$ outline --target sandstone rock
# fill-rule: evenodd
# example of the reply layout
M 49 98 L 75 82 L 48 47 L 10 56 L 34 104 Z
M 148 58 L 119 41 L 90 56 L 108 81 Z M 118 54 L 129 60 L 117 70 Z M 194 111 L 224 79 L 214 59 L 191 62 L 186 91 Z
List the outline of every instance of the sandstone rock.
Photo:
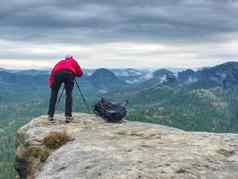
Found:
M 16 166 L 22 178 L 51 179 L 234 179 L 238 178 L 238 135 L 234 134 L 220 134 L 197 132 L 187 132 L 177 129 L 159 125 L 137 122 L 125 122 L 118 124 L 106 123 L 100 118 L 93 115 L 83 114 L 74 114 L 75 118 L 74 122 L 69 124 L 64 123 L 63 115 L 56 116 L 57 124 L 49 124 L 45 115 L 34 120 L 17 131 L 17 141 Z M 70 139 L 53 149 L 43 141 L 53 133 L 59 134 Z

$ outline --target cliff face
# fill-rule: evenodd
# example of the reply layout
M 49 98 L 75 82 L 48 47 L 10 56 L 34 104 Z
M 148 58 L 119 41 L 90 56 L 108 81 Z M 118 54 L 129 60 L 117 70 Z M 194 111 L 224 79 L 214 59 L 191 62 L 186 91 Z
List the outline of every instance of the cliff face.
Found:
M 63 115 L 56 116 L 57 124 L 49 124 L 45 116 L 34 119 L 28 124 L 19 129 L 17 133 L 17 141 L 16 166 L 21 178 L 33 179 L 120 179 L 206 179 L 232 179 L 238 178 L 238 135 L 232 134 L 223 134 L 203 133 L 187 132 L 180 130 L 163 126 L 152 124 L 136 122 L 126 122 L 118 124 L 105 123 L 103 120 L 92 115 L 82 114 L 75 114 L 75 119 L 73 123 L 65 124 Z

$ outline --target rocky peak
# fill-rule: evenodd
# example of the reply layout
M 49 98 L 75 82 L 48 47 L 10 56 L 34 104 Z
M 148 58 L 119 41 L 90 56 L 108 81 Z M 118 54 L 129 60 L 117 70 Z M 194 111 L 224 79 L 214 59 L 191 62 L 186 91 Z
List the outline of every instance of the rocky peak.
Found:
M 196 77 L 196 72 L 195 72 L 192 70 L 189 69 L 178 73 L 178 79 L 183 82 L 185 82 L 189 81 L 189 79 L 197 78 Z
M 54 124 L 49 123 L 46 116 L 37 117 L 17 131 L 17 139 L 16 167 L 22 179 L 77 179 L 109 179 L 113 178 L 118 179 L 157 179 L 161 178 L 166 179 L 197 179 L 204 178 L 209 179 L 220 178 L 225 179 L 238 178 L 238 135 L 234 134 L 219 134 L 200 132 L 187 132 L 177 129 L 159 125 L 146 123 L 126 121 L 118 124 L 106 123 L 100 118 L 89 114 L 76 113 L 74 122 L 65 125 L 63 115 L 56 115 L 57 122 Z
M 89 78 L 92 83 L 96 88 L 103 89 L 109 89 L 119 87 L 125 83 L 119 79 L 112 71 L 102 68 L 101 69 L 97 69 Z
M 174 76 L 176 78 L 173 72 L 170 71 L 166 69 L 158 69 L 160 70 L 156 70 L 153 74 L 154 78 L 161 78 L 166 77 L 164 78 Z

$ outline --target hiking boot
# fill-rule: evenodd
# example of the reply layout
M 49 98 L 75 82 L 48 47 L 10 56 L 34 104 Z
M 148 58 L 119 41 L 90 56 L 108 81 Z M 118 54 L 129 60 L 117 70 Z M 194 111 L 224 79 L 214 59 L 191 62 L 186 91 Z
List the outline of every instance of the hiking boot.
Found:
M 55 122 L 54 117 L 48 116 L 48 121 L 51 122 Z
M 71 116 L 67 116 L 64 118 L 66 118 L 65 122 L 68 123 L 72 122 L 73 121 L 73 117 Z

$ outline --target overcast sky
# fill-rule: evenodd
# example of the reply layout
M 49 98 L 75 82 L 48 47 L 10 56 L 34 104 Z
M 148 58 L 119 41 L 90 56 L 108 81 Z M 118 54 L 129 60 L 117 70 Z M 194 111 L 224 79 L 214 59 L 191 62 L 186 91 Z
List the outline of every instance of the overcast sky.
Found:
M 147 68 L 176 67 L 183 67 L 187 68 L 196 67 L 209 66 L 222 63 L 228 61 L 237 61 L 238 51 L 238 1 L 234 0 L 84 0 L 8 0 L 0 5 L 0 67 L 9 68 L 46 68 L 50 67 L 58 60 L 69 54 L 74 55 L 84 68 L 112 67 L 116 68 L 123 67 Z

